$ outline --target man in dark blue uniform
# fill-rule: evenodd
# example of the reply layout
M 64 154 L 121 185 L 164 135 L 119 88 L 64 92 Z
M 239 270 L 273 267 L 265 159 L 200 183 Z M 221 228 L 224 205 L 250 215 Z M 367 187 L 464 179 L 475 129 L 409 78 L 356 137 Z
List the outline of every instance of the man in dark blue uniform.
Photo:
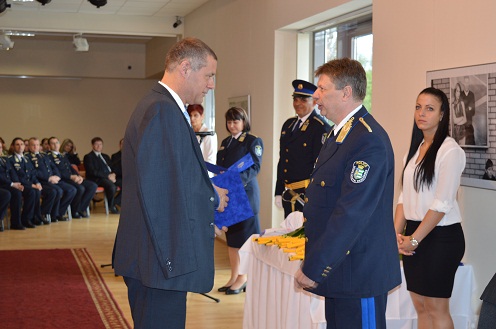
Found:
M 73 168 L 67 156 L 58 151 L 60 143 L 57 137 L 51 137 L 49 140 L 50 150 L 47 154 L 58 170 L 64 183 L 70 185 L 76 189 L 76 193 L 71 203 L 72 218 L 89 218 L 87 210 L 92 199 L 95 194 L 97 188 L 97 184 L 82 177 L 77 170 Z
M 319 78 L 317 89 L 313 96 L 322 114 L 337 124 L 323 146 L 311 176 L 311 182 L 306 191 L 307 202 L 304 209 L 306 242 L 305 261 L 295 276 L 296 284 L 311 292 L 325 297 L 325 310 L 328 328 L 356 329 L 361 328 L 386 328 L 385 315 L 388 291 L 401 284 L 400 267 L 393 221 L 394 155 L 388 135 L 362 105 L 366 92 L 366 74 L 360 62 L 346 58 L 330 61 L 317 69 L 316 74 Z
M 23 196 L 25 196 L 24 191 L 25 189 L 27 195 L 33 193 L 34 197 L 34 213 L 29 212 L 28 216 L 21 216 L 22 222 L 21 226 L 29 228 L 35 228 L 33 221 L 41 220 L 40 199 L 42 191 L 42 186 L 36 176 L 36 172 L 30 161 L 23 155 L 25 147 L 25 144 L 22 138 L 17 137 L 12 141 L 11 146 L 14 154 L 8 157 L 9 165 L 13 167 L 17 176 L 18 180 L 22 184 L 23 192 Z M 46 190 L 44 198 L 50 202 L 55 201 L 56 194 L 50 190 Z M 10 176 L 14 178 L 14 175 Z M 28 192 L 30 190 L 33 192 Z
M 7 204 L 10 200 L 10 205 L 11 217 L 10 221 L 11 225 L 10 229 L 21 230 L 25 229 L 21 222 L 28 222 L 34 215 L 35 194 L 32 189 L 25 189 L 23 185 L 20 182 L 15 171 L 12 167 L 9 161 L 0 155 L 0 187 L 5 191 L 2 197 L 5 203 L 6 198 L 8 197 Z M 0 210 L 0 222 L 3 218 L 6 209 Z M 0 142 L 0 154 L 2 154 L 3 145 Z M 3 220 L 1 227 L 3 230 Z
M 310 181 L 310 176 L 324 140 L 331 128 L 327 122 L 314 110 L 315 101 L 311 98 L 317 86 L 303 80 L 294 80 L 292 84 L 294 88 L 293 99 L 293 106 L 297 115 L 287 120 L 283 125 L 280 138 L 280 156 L 277 169 L 277 178 L 275 192 L 275 202 L 276 206 L 284 208 L 284 216 L 287 217 L 292 211 L 301 211 L 303 208 L 303 203 L 297 201 L 298 196 L 302 201 L 304 198 L 304 192 Z
M 62 221 L 66 220 L 65 215 L 69 206 L 76 194 L 76 189 L 72 186 L 62 181 L 60 173 L 55 165 L 51 160 L 48 155 L 40 153 L 40 142 L 37 138 L 31 137 L 28 142 L 29 148 L 29 152 L 25 155 L 35 169 L 37 177 L 43 188 L 42 194 L 43 198 L 43 202 L 41 208 L 41 213 L 43 224 L 49 224 L 45 215 L 50 214 L 53 221 Z M 51 190 L 57 194 L 52 207 L 48 210 L 46 204 L 48 200 L 45 199 L 47 192 Z M 40 224 L 39 218 L 34 223 L 36 224 Z

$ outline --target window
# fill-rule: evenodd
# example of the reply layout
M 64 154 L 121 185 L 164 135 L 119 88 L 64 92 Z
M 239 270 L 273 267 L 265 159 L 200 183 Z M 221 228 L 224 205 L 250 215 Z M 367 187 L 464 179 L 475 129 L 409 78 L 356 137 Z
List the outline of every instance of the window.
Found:
M 371 98 L 372 84 L 372 48 L 373 42 L 371 9 L 369 8 L 364 10 L 346 15 L 328 22 L 322 23 L 313 28 L 309 28 L 313 30 L 313 64 L 312 66 L 314 71 L 320 66 L 330 60 L 338 58 L 348 57 L 359 61 L 363 66 L 367 75 L 367 94 L 363 104 L 370 112 L 372 109 L 372 102 Z M 317 79 L 313 80 L 316 84 Z

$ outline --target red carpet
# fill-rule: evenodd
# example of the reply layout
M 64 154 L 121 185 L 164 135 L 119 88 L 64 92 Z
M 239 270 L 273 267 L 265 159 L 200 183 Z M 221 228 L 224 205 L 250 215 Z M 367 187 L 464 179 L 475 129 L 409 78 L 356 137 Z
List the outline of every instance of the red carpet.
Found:
M 110 329 L 131 328 L 112 296 L 86 249 L 55 249 L 51 250 L 24 250 L 0 251 L 0 329 L 40 329 L 44 328 L 57 329 Z

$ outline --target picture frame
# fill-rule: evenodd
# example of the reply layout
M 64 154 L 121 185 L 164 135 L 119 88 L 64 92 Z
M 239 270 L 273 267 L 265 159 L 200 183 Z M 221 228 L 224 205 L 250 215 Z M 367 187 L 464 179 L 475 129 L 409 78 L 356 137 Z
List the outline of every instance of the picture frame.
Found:
M 438 88 L 445 92 L 450 104 L 450 136 L 464 149 L 466 156 L 466 165 L 461 178 L 461 185 L 496 190 L 496 102 L 491 99 L 491 95 L 496 95 L 496 63 L 485 64 L 430 71 L 426 72 L 427 86 Z
M 248 117 L 251 121 L 250 97 L 249 93 L 248 95 L 233 97 L 228 98 L 228 108 L 235 107 L 240 107 L 244 109 L 247 113 Z

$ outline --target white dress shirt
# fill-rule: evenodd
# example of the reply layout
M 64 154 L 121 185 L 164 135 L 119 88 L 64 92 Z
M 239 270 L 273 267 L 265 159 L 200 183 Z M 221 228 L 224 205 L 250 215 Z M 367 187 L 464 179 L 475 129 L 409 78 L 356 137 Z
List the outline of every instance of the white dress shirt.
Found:
M 424 217 L 429 209 L 446 214 L 436 226 L 445 226 L 461 222 L 462 220 L 458 204 L 456 200 L 457 193 L 460 183 L 461 175 L 465 167 L 466 160 L 465 153 L 452 137 L 447 137 L 438 151 L 435 163 L 435 169 L 432 184 L 429 188 L 425 186 L 417 193 L 414 188 L 414 174 L 419 153 L 419 149 L 409 162 L 404 172 L 403 185 L 402 191 L 399 197 L 398 204 L 403 204 L 405 218 L 409 220 L 422 221 Z M 403 161 L 405 163 L 406 155 Z

